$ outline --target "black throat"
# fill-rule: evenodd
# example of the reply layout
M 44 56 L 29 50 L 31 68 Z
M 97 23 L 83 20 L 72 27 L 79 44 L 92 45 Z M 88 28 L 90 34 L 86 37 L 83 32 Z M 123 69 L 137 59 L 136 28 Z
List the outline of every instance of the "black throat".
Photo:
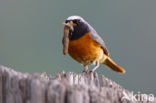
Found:
M 74 31 L 72 31 L 74 32 L 70 31 L 69 38 L 71 40 L 76 40 L 83 36 L 84 35 L 89 32 L 89 28 L 87 24 L 83 23 L 80 24 L 74 27 Z

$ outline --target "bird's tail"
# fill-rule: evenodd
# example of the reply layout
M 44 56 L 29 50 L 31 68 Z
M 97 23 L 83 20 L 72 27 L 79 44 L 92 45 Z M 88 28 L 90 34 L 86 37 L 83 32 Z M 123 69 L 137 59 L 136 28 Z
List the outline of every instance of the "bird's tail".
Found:
M 125 73 L 125 70 L 116 64 L 111 58 L 107 56 L 108 57 L 104 60 L 103 64 L 105 65 L 112 70 L 122 74 Z

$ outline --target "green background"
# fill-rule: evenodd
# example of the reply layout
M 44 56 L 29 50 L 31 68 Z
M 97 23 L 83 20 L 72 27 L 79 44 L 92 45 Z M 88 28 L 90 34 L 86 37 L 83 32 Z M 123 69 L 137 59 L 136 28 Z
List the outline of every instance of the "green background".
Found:
M 77 73 L 81 73 L 83 69 L 80 64 L 74 61 L 68 56 L 64 56 L 62 53 L 62 45 L 63 25 L 61 24 L 68 16 L 75 15 L 80 15 L 92 25 L 104 40 L 110 52 L 111 57 L 120 65 L 126 69 L 126 74 L 120 75 L 108 69 L 102 65 L 100 67 L 97 71 L 99 75 L 102 74 L 120 84 L 125 88 L 136 92 L 140 91 L 141 93 L 156 94 L 156 36 L 156 0 L 63 0 L 5 0 L 1 0 L 0 3 L 0 65 L 2 65 L 13 68 L 18 71 L 25 72 L 33 73 L 38 72 L 46 72 L 50 75 L 54 75 L 61 72 L 63 69 L 67 72 L 72 71 Z

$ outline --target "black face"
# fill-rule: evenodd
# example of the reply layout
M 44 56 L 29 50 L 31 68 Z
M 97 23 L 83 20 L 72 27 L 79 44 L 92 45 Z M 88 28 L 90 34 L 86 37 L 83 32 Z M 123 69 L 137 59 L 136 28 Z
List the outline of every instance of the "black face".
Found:
M 83 21 L 79 19 L 75 19 L 71 21 L 77 25 L 72 27 L 75 29 L 72 31 L 70 31 L 69 38 L 70 40 L 74 40 L 78 39 L 90 31 L 89 30 L 88 24 Z M 66 20 L 65 23 L 71 22 L 70 21 L 70 20 Z

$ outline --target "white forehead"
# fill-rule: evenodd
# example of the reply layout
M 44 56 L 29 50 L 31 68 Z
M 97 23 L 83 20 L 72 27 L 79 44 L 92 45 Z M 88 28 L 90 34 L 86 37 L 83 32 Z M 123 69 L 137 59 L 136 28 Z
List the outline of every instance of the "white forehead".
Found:
M 81 17 L 79 16 L 74 15 L 76 16 L 71 16 L 66 19 L 68 20 L 72 20 L 79 19 L 83 21 L 85 20 Z

